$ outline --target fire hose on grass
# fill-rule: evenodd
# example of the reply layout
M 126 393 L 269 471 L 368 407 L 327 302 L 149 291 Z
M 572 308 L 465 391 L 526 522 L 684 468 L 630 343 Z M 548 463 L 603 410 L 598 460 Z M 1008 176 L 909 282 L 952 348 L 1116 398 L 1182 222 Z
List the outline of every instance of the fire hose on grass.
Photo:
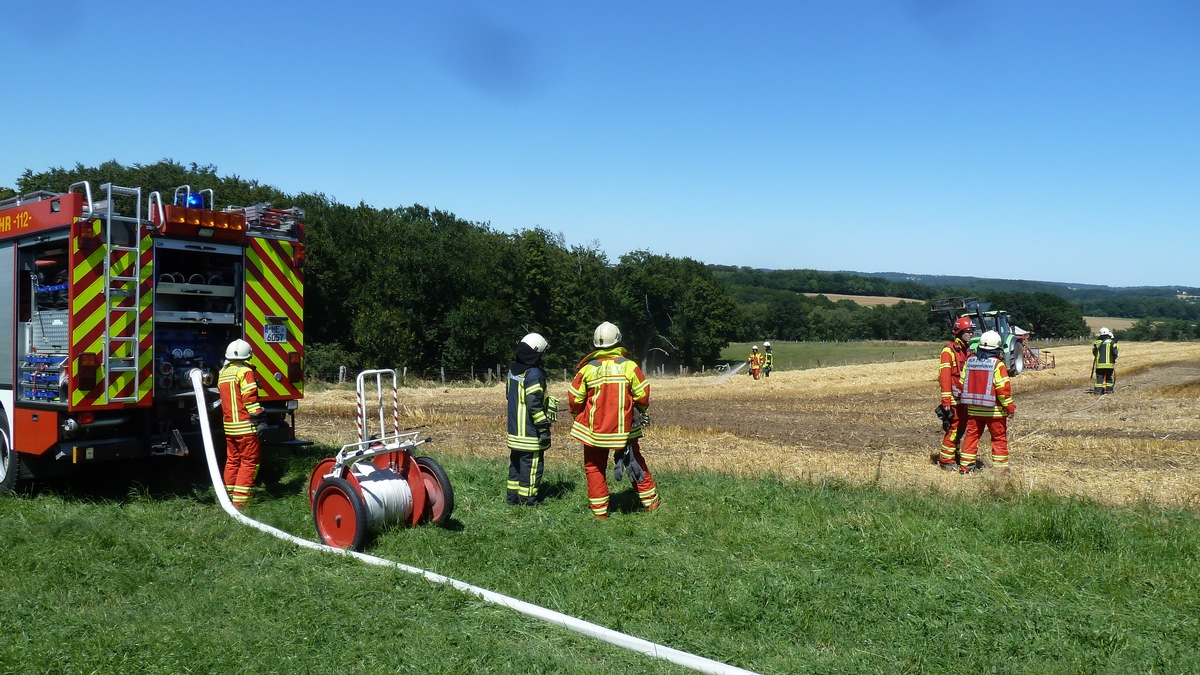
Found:
M 702 672 L 718 674 L 752 674 L 752 672 L 605 628 L 601 626 L 429 571 L 348 549 L 329 546 L 301 538 L 247 517 L 235 508 L 225 490 L 223 477 L 217 463 L 200 369 L 192 369 L 189 373 L 195 395 L 207 465 L 218 502 L 226 513 L 239 522 L 302 547 L 319 551 L 350 556 L 369 564 L 398 569 L 434 582 L 448 585 L 492 603 L 512 609 L 521 613 L 599 640 Z

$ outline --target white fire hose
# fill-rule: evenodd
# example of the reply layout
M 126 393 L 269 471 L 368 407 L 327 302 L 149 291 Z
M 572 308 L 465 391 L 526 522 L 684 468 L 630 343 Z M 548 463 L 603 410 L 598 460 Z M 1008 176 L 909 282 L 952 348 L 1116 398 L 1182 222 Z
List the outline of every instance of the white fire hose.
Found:
M 304 539 L 247 517 L 235 508 L 225 490 L 222 473 L 217 465 L 200 369 L 193 369 L 188 373 L 194 389 L 208 468 L 217 499 L 224 511 L 236 520 L 264 532 L 306 548 L 353 557 L 372 565 L 391 567 L 444 584 L 521 613 L 599 640 L 702 672 L 723 675 L 753 674 L 753 672 L 608 629 L 598 625 L 432 572 L 400 563 L 354 551 L 335 548 Z

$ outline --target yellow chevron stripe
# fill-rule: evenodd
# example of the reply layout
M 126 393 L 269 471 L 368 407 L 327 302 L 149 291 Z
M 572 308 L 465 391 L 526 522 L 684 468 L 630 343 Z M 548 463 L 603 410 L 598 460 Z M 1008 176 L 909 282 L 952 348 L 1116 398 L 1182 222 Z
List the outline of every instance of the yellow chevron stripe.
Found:
M 302 306 L 299 300 L 299 292 L 300 282 L 286 259 L 272 249 L 263 247 L 263 257 L 274 263 L 276 268 L 284 272 L 284 276 L 275 280 L 282 288 L 280 293 L 294 315 L 302 315 Z M 262 258 L 251 258 L 250 262 L 258 271 L 260 277 L 267 277 L 267 271 Z M 285 244 L 289 250 L 293 249 L 293 244 Z M 276 305 L 272 310 L 282 313 Z M 251 283 L 252 286 L 262 286 L 258 283 Z
M 286 311 L 274 298 L 269 296 L 265 285 L 255 281 L 246 284 L 252 289 L 255 301 L 254 306 L 261 305 L 263 309 L 274 315 L 293 315 L 302 316 L 302 311 L 294 297 L 298 295 L 294 285 L 281 288 L 280 292 L 291 311 Z M 265 313 L 254 314 L 260 318 L 265 318 Z

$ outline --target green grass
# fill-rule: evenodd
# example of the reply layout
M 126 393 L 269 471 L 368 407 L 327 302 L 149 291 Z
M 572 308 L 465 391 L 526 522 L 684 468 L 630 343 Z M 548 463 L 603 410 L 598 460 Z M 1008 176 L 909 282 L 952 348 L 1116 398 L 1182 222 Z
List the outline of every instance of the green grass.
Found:
M 548 472 L 543 509 L 511 508 L 502 503 L 506 457 L 491 462 L 446 460 L 458 501 L 451 527 L 381 531 L 368 552 L 475 584 L 636 636 L 759 672 L 1200 672 L 1200 524 L 1194 512 L 1154 508 L 1108 509 L 1087 501 L 998 493 L 976 499 L 858 487 L 664 473 L 658 476 L 665 508 L 644 514 L 627 488 L 614 493 L 618 514 L 600 523 L 586 511 L 582 469 Z M 299 548 L 238 524 L 218 510 L 209 490 L 148 473 L 120 483 L 108 480 L 53 486 L 32 497 L 0 497 L 0 635 L 0 672 L 413 672 L 680 673 L 682 668 L 571 633 L 409 574 Z M 314 456 L 275 455 L 263 471 L 264 487 L 247 514 L 304 537 L 314 536 L 303 488 Z
M 937 358 L 944 343 L 929 343 L 885 341 L 839 342 L 785 342 L 772 340 L 775 370 L 793 370 L 842 365 Z M 735 364 L 746 361 L 753 345 L 758 345 L 761 352 L 763 347 L 761 342 L 753 343 L 732 343 L 721 352 L 721 358 Z

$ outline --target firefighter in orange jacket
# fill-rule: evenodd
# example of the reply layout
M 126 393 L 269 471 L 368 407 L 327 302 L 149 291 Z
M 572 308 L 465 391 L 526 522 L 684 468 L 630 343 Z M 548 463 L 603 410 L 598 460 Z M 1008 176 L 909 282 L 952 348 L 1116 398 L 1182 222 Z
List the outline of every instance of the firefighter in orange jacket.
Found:
M 1015 415 L 1016 410 L 1012 396 L 1009 376 L 1001 354 L 1001 337 L 996 331 L 987 331 L 981 337 L 976 354 L 969 357 L 964 366 L 960 382 L 961 390 L 960 401 L 967 406 L 967 422 L 959 462 L 960 474 L 968 474 L 975 470 L 978 446 L 984 427 L 989 431 L 992 445 L 992 457 L 996 470 L 1003 472 L 1008 470 L 1007 419 Z
M 640 450 L 638 439 L 642 436 L 650 389 L 644 373 L 619 344 L 621 337 L 618 327 L 606 321 L 595 329 L 593 343 L 596 349 L 582 360 L 568 391 L 569 410 L 576 416 L 570 434 L 582 442 L 589 507 L 598 519 L 608 518 L 610 500 L 606 472 L 610 450 L 614 450 L 615 477 L 619 480 L 623 472 L 628 472 L 643 506 L 649 511 L 657 509 L 661 503 L 655 484 Z
M 952 328 L 953 340 L 945 345 L 941 353 L 938 373 L 943 418 L 951 416 L 941 444 L 938 460 L 939 467 L 946 470 L 957 470 L 959 447 L 963 437 L 967 416 L 967 407 L 960 402 L 962 368 L 970 355 L 969 344 L 973 334 L 973 324 L 969 318 L 961 317 L 955 321 Z
M 219 373 L 218 381 L 223 417 L 223 427 L 226 440 L 227 457 L 223 474 L 226 489 L 234 506 L 240 510 L 247 505 L 260 461 L 261 444 L 256 432 L 264 411 L 258 401 L 258 389 L 254 371 L 247 363 L 251 356 L 250 344 L 238 338 L 228 345 L 225 356 L 226 364 Z
M 766 358 L 758 350 L 758 346 L 754 344 L 750 357 L 748 358 L 750 373 L 755 380 L 759 379 L 762 368 Z

